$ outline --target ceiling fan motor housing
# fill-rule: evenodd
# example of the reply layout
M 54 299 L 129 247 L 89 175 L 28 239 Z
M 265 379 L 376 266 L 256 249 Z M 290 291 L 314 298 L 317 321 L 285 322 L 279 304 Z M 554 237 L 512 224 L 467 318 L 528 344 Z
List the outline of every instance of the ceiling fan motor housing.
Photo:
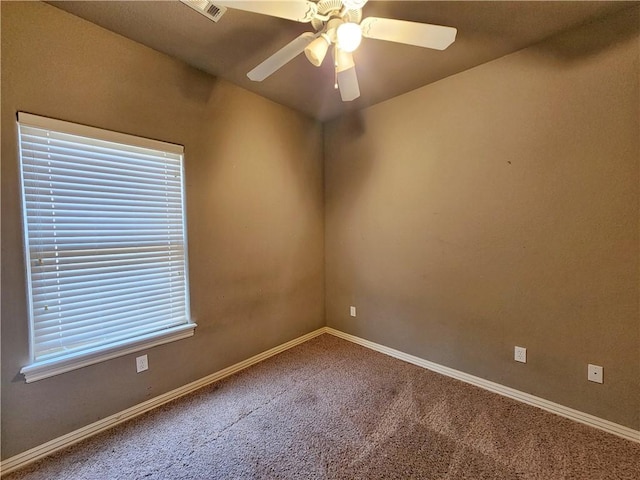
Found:
M 339 18 L 339 15 L 344 6 L 342 0 L 320 0 L 317 5 L 318 13 L 326 18 L 326 16 Z M 342 19 L 344 22 L 359 23 L 362 19 L 362 11 L 359 7 L 358 9 L 346 9 L 345 13 Z M 322 31 L 328 22 L 316 17 L 312 19 L 311 24 L 316 31 Z

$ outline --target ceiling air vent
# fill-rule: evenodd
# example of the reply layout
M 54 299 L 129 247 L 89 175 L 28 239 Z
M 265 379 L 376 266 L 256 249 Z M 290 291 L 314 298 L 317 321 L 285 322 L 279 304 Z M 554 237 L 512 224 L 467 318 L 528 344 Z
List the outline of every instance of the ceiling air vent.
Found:
M 187 5 L 203 15 L 217 23 L 223 15 L 227 9 L 226 7 L 217 5 L 206 0 L 179 0 L 183 3 Z

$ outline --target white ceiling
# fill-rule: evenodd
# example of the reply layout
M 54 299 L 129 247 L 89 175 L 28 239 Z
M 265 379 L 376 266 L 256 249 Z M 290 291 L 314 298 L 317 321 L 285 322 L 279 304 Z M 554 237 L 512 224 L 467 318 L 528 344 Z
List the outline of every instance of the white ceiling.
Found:
M 371 1 L 363 9 L 363 17 L 375 16 L 452 26 L 458 29 L 457 41 L 444 52 L 365 38 L 354 55 L 362 97 L 352 102 L 342 102 L 339 93 L 333 89 L 333 71 L 329 61 L 319 68 L 312 66 L 302 54 L 263 82 L 252 82 L 246 76 L 247 72 L 302 32 L 313 30 L 310 25 L 229 9 L 219 22 L 215 23 L 178 1 L 54 1 L 49 3 L 119 34 L 183 61 L 197 68 L 321 120 L 332 118 L 352 109 L 364 108 L 531 45 L 559 32 L 634 5 L 639 2 L 583 1 Z

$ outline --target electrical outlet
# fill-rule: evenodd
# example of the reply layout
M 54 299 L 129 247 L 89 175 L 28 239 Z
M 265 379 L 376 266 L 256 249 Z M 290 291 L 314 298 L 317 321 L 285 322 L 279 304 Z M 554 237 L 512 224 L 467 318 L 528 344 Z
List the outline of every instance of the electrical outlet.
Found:
M 350 316 L 355 317 L 356 317 L 356 307 L 354 306 L 350 306 Z
M 136 367 L 137 373 L 148 370 L 149 367 L 148 362 L 148 357 L 145 353 L 145 355 L 137 357 L 136 358 Z
M 588 364 L 588 380 L 594 382 L 603 384 L 603 367 L 598 365 Z
M 515 346 L 514 355 L 514 360 L 518 362 L 525 363 L 526 363 L 526 348 L 517 346 Z

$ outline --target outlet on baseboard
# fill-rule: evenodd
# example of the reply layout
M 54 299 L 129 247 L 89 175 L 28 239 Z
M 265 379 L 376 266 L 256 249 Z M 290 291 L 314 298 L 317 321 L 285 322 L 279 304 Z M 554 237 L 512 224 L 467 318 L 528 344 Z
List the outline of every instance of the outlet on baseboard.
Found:
M 525 363 L 526 363 L 526 348 L 517 346 L 515 346 L 514 353 L 514 360 L 518 362 Z

